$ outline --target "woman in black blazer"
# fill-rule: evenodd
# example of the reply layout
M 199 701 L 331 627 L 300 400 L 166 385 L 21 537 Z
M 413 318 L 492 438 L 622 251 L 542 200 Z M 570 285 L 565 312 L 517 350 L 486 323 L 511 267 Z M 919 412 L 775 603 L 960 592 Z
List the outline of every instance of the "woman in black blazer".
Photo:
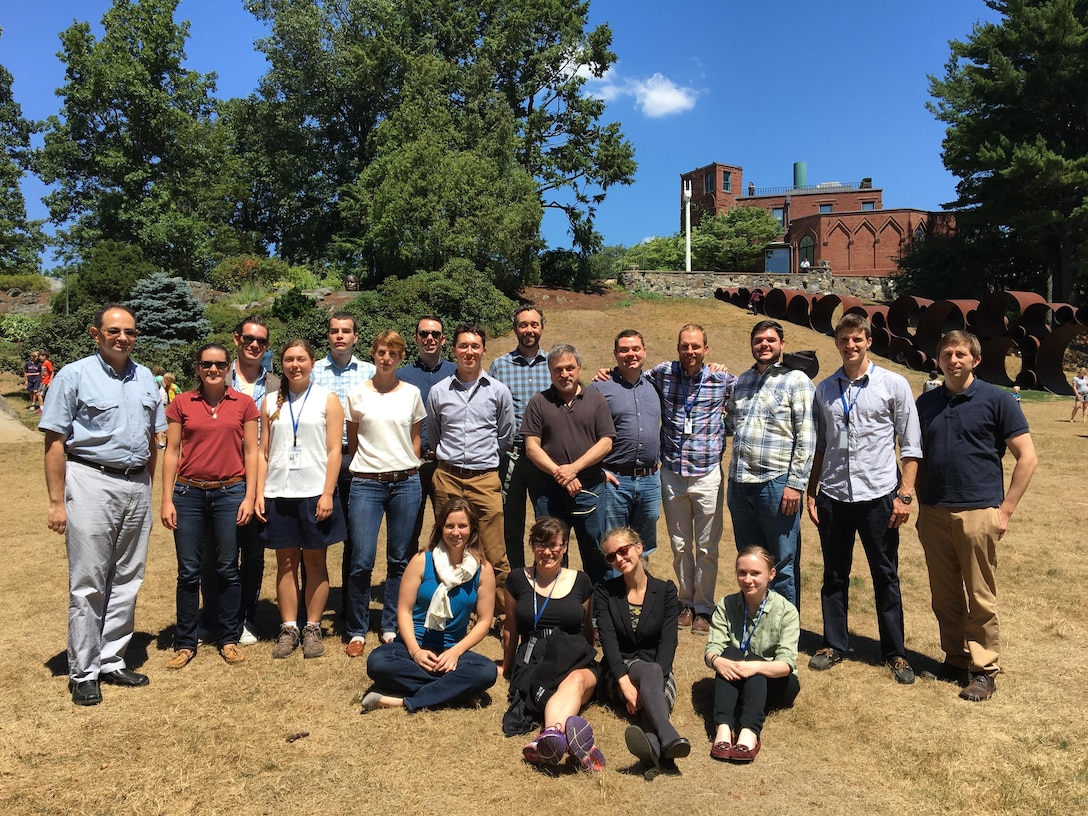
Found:
M 615 705 L 624 705 L 631 716 L 641 711 L 643 726 L 630 725 L 625 733 L 627 748 L 646 765 L 657 769 L 662 757 L 670 761 L 690 754 L 690 744 L 671 724 L 669 717 L 677 693 L 672 665 L 677 643 L 679 604 L 675 585 L 648 575 L 642 563 L 643 544 L 637 532 L 628 528 L 615 528 L 606 534 L 600 545 L 606 561 L 621 575 L 602 583 L 596 588 L 594 603 L 600 640 L 604 655 L 602 668 Z

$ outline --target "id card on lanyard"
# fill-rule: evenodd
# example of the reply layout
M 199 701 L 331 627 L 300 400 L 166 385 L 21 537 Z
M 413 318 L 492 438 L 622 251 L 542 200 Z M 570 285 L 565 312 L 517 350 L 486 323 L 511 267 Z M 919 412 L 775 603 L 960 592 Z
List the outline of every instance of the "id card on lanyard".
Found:
M 288 453 L 288 470 L 295 470 L 301 469 L 303 460 L 302 455 L 302 449 L 298 442 L 298 432 L 299 426 L 312 385 L 312 382 L 308 387 L 302 399 L 298 417 L 296 417 L 293 408 L 293 402 L 289 392 L 288 400 L 293 432 L 293 443 Z
M 865 384 L 858 384 L 851 400 L 847 400 L 849 389 L 854 386 L 854 380 L 844 387 L 841 378 L 838 382 L 840 390 L 840 399 L 843 409 L 843 423 L 839 430 L 838 443 L 838 449 L 847 450 L 849 446 L 849 437 L 850 415 Z M 870 367 L 865 376 L 867 378 L 876 365 L 871 362 Z
M 694 406 L 705 375 L 705 369 L 701 369 L 698 381 L 690 395 L 687 393 L 686 382 L 682 371 L 681 370 L 680 383 L 681 396 L 684 402 L 685 415 L 683 433 L 686 435 L 690 435 L 694 432 L 691 412 Z

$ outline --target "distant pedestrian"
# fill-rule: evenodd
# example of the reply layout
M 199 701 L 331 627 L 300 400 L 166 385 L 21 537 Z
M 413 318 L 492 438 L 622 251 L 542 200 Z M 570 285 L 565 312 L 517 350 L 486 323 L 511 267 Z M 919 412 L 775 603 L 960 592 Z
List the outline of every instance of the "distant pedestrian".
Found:
M 928 378 L 923 385 L 923 393 L 938 389 L 941 387 L 942 383 L 939 378 L 938 372 L 935 370 L 929 373 Z
M 1070 423 L 1074 422 L 1077 411 L 1080 410 L 1082 424 L 1088 417 L 1088 368 L 1081 367 L 1076 370 L 1073 380 L 1074 398 L 1075 400 L 1071 417 L 1069 421 Z
M 23 368 L 24 378 L 24 386 L 27 393 L 29 403 L 28 410 L 35 412 L 40 412 L 39 399 L 39 392 L 41 388 L 42 376 L 42 367 L 37 351 L 32 351 Z

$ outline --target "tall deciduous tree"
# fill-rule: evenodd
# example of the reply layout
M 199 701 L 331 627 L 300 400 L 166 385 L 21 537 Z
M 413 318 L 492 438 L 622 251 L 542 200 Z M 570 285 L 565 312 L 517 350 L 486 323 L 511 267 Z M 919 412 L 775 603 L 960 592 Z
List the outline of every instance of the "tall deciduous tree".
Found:
M 536 207 L 559 207 L 568 214 L 574 245 L 588 250 L 600 241 L 593 227 L 594 210 L 612 185 L 630 183 L 634 172 L 633 148 L 615 124 L 601 125 L 604 103 L 582 95 L 586 75 L 603 73 L 615 60 L 607 25 L 587 31 L 588 3 L 571 0 L 472 0 L 336 0 L 250 0 L 248 7 L 271 26 L 272 35 L 259 44 L 271 66 L 260 87 L 260 99 L 247 100 L 238 118 L 253 123 L 251 149 L 272 157 L 270 183 L 254 191 L 265 203 L 257 210 L 266 225 L 266 236 L 290 259 L 334 258 L 339 250 L 358 248 L 352 223 L 367 206 L 358 185 L 394 177 L 413 168 L 432 179 L 466 171 L 473 180 L 463 192 L 475 193 L 492 180 L 509 188 L 492 197 L 498 205 L 517 197 L 532 196 Z M 413 113 L 398 116 L 399 107 L 432 97 L 439 121 L 412 132 Z M 497 137 L 524 174 L 520 176 L 494 154 Z M 382 252 L 375 265 L 396 268 L 407 259 Z M 388 248 L 388 229 L 379 229 L 370 246 Z M 510 257 L 511 251 L 497 235 L 500 245 L 492 254 Z M 499 123 L 495 131 L 472 127 L 472 122 Z M 407 250 L 409 257 L 433 254 L 425 247 Z M 451 140 L 450 124 L 468 132 Z M 418 86 L 421 76 L 434 82 L 427 90 Z M 368 223 L 378 225 L 382 219 L 367 215 Z M 538 242 L 539 218 L 531 242 Z M 403 138 L 387 138 L 390 128 Z M 522 178 L 534 180 L 526 190 Z M 383 212 L 396 210 L 389 201 Z
M 986 5 L 1003 16 L 1001 22 L 976 25 L 967 41 L 951 41 L 952 53 L 943 78 L 930 77 L 931 111 L 948 126 L 943 145 L 944 165 L 959 178 L 955 207 L 963 208 L 956 217 L 966 236 L 1001 230 L 1013 234 L 1018 246 L 1034 246 L 1036 254 L 1045 259 L 1050 275 L 1052 299 L 1065 301 L 1082 288 L 1088 260 L 1088 31 L 1088 3 L 1084 0 L 986 0 Z
M 42 221 L 28 221 L 20 182 L 30 166 L 30 137 L 38 128 L 37 124 L 23 118 L 21 106 L 15 102 L 12 90 L 13 76 L 0 64 L 0 273 L 36 273 L 40 267 L 39 253 L 45 247 L 45 237 L 41 229 Z
M 63 100 L 60 116 L 49 117 L 44 147 L 38 156 L 42 180 L 58 185 L 46 199 L 67 259 L 78 257 L 102 238 L 139 246 L 150 263 L 191 278 L 204 275 L 219 257 L 251 249 L 229 228 L 241 197 L 227 153 L 230 134 L 214 121 L 214 77 L 182 68 L 188 23 L 175 24 L 173 17 L 179 0 L 115 0 L 102 21 L 104 36 L 96 41 L 87 22 L 76 23 L 61 33 L 61 58 L 66 66 L 66 83 L 56 92 Z
M 716 215 L 702 217 L 698 227 L 693 230 L 692 245 L 692 258 L 693 268 L 708 270 L 742 271 L 759 265 L 767 245 L 778 238 L 782 232 L 781 224 L 769 213 L 756 207 L 738 206 Z

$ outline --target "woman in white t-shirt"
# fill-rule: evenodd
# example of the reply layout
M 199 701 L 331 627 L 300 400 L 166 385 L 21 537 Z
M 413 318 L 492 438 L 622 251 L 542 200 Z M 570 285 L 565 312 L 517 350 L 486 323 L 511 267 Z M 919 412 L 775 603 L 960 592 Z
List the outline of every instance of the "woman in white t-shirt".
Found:
M 1074 396 L 1075 398 L 1072 414 L 1069 422 L 1074 422 L 1078 410 L 1080 410 L 1082 424 L 1088 417 L 1088 370 L 1084 367 L 1079 367 L 1073 379 Z
M 391 643 L 397 632 L 397 604 L 401 577 L 412 555 L 414 524 L 422 497 L 419 474 L 422 422 L 426 414 L 418 388 L 397 378 L 397 369 L 406 354 L 404 341 L 396 331 L 380 332 L 370 347 L 376 370 L 374 377 L 353 389 L 347 396 L 347 431 L 352 481 L 348 503 L 353 545 L 347 588 L 347 653 L 351 658 L 363 655 L 368 628 L 372 573 L 376 558 L 378 533 L 384 515 L 386 520 L 387 566 L 381 626 L 381 642 Z
M 302 642 L 304 658 L 315 658 L 323 654 L 321 619 L 328 599 L 329 583 L 326 556 L 327 546 L 345 539 L 346 527 L 336 490 L 340 467 L 344 413 L 336 394 L 310 381 L 316 352 L 306 340 L 296 339 L 287 344 L 279 355 L 283 374 L 278 391 L 266 395 L 261 408 L 262 428 L 255 507 L 257 517 L 268 524 L 262 534 L 266 547 L 277 552 L 277 597 L 282 624 L 271 655 L 275 658 L 287 658 Z M 306 622 L 300 636 L 298 627 L 299 569 L 303 562 L 306 570 L 305 603 Z

